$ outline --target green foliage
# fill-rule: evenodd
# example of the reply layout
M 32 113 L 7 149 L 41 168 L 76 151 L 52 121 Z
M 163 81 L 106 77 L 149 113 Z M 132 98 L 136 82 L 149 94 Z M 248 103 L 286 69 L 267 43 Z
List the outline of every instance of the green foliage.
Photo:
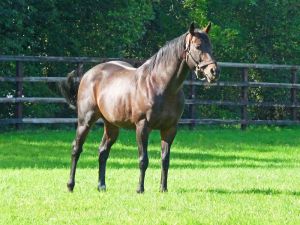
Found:
M 134 45 L 138 39 L 142 36 L 145 31 L 145 24 L 153 18 L 152 11 L 152 5 L 147 1 L 143 1 L 137 2 L 132 0 L 124 1 L 74 1 L 68 0 L 60 1 L 56 0 L 44 1 L 7 1 L 5 0 L 0 3 L 2 20 L 0 22 L 2 43 L 1 44 L 2 54 L 47 55 L 70 56 L 92 56 L 115 57 L 122 57 L 122 52 L 126 46 Z
M 69 173 L 71 143 L 76 131 L 53 131 L 41 130 L 3 133 L 0 136 L 0 224 L 151 224 L 289 224 L 299 224 L 300 150 L 300 128 L 268 128 L 252 129 L 242 132 L 238 129 L 203 129 L 190 131 L 183 129 L 179 130 L 171 151 L 171 158 L 168 183 L 169 193 L 159 193 L 160 171 L 160 145 L 159 132 L 153 132 L 149 142 L 149 168 L 146 173 L 145 194 L 139 195 L 135 193 L 139 173 L 135 132 L 122 130 L 119 140 L 112 148 L 107 164 L 107 193 L 97 192 L 97 172 L 98 168 L 97 151 L 99 143 L 99 133 L 102 134 L 103 130 L 91 131 L 78 164 L 76 184 L 73 194 L 67 192 L 66 184 Z
M 229 61 L 228 58 L 235 61 L 244 62 L 295 64 L 299 63 L 296 56 L 300 53 L 299 43 L 300 29 L 300 16 L 298 12 L 300 6 L 297 1 L 290 1 L 208 1 L 208 19 L 213 21 L 220 29 L 217 38 L 221 43 L 225 43 L 225 48 L 218 48 L 217 51 L 227 53 L 224 58 L 220 54 L 220 60 Z M 232 49 L 226 44 L 232 43 Z M 235 54 L 230 58 L 230 53 Z M 239 52 L 239 55 L 234 55 Z
M 234 0 L 228 1 L 223 1 L 189 0 L 184 3 L 191 11 L 190 16 L 203 27 L 208 21 L 212 21 L 213 25 L 212 30 L 210 34 L 214 49 L 214 54 L 218 61 L 229 62 L 261 63 L 294 64 L 299 64 L 300 46 L 300 16 L 299 12 L 300 8 L 298 1 L 294 0 L 258 1 L 254 0 L 238 1 Z M 251 101 L 263 101 L 280 103 L 290 101 L 287 95 L 288 89 L 275 89 L 266 88 L 262 89 L 250 89 L 250 93 Z M 272 71 L 250 70 L 249 75 L 250 81 L 275 82 L 283 82 L 288 83 L 290 79 L 289 71 L 280 71 L 281 75 L 276 72 Z M 256 119 L 285 119 L 289 118 L 288 111 L 278 107 L 276 108 L 254 108 L 250 109 L 251 118 Z M 225 100 L 229 100 L 238 95 L 233 91 L 226 90 L 225 96 L 220 89 L 212 94 L 204 97 L 210 99 L 216 96 L 220 99 Z M 235 77 L 235 81 L 240 81 L 240 72 L 236 73 L 224 69 L 221 74 L 221 79 L 227 81 Z M 230 109 L 226 110 L 219 108 L 212 112 L 219 112 L 219 118 L 226 111 L 231 113 L 233 119 L 235 112 Z M 282 74 L 286 75 L 283 78 Z

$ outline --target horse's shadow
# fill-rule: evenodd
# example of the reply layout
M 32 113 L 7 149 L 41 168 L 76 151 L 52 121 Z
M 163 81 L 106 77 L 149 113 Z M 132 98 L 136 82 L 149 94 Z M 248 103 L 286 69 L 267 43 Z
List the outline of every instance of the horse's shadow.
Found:
M 183 169 L 187 168 L 191 169 L 204 168 L 294 168 L 299 167 L 299 162 L 290 158 L 284 158 L 261 155 L 258 151 L 251 154 L 239 154 L 244 149 L 234 138 L 226 140 L 222 140 L 222 143 L 227 149 L 219 150 L 218 146 L 214 147 L 207 139 L 205 134 L 201 134 L 201 140 L 197 139 L 198 136 L 192 137 L 188 140 L 185 140 L 186 135 L 179 133 L 174 142 L 171 152 L 171 156 L 170 167 L 174 169 Z M 29 141 L 21 137 L 14 143 L 2 143 L 0 151 L 0 168 L 70 168 L 70 158 L 71 142 L 70 137 L 62 137 L 58 140 L 45 139 L 37 134 L 31 136 L 31 140 Z M 113 147 L 111 151 L 107 166 L 110 168 L 119 168 L 138 169 L 137 147 L 135 143 L 135 136 L 134 132 L 124 130 L 125 135 L 121 135 L 118 141 Z M 96 134 L 91 136 L 84 147 L 84 151 L 78 163 L 78 167 L 83 168 L 98 168 L 98 154 L 99 136 Z M 154 133 L 149 142 L 149 167 L 152 168 L 160 169 L 161 165 L 160 160 L 161 155 L 160 150 L 159 133 Z M 249 141 L 245 143 L 249 149 L 255 149 L 252 151 L 257 151 L 257 143 Z M 271 144 L 262 142 L 260 145 L 263 149 L 267 149 Z M 191 132 L 183 130 L 182 133 L 186 133 Z
M 298 191 L 285 190 L 281 190 L 269 188 L 264 189 L 254 188 L 238 190 L 222 189 L 203 189 L 193 188 L 189 189 L 181 188 L 178 191 L 178 192 L 183 193 L 191 193 L 195 192 L 199 193 L 200 192 L 216 194 L 227 195 L 247 194 L 251 194 L 266 195 L 285 195 L 296 196 L 300 196 L 300 192 Z
M 297 167 L 296 162 L 288 159 L 245 156 L 234 154 L 234 151 L 230 152 L 216 152 L 212 150 L 211 152 L 203 152 L 202 149 L 194 149 L 190 152 L 186 150 L 181 152 L 177 149 L 171 152 L 171 158 L 170 167 L 176 169 L 183 169 L 187 168 L 191 169 L 204 168 L 292 168 Z M 37 143 L 31 146 L 26 146 L 26 151 L 22 151 L 22 145 L 14 151 L 0 151 L 0 168 L 69 168 L 70 148 L 67 144 L 54 144 L 50 147 L 45 147 L 43 143 Z M 117 145 L 112 150 L 107 164 L 108 168 L 117 168 L 138 169 L 138 164 L 137 153 L 136 146 L 132 144 L 124 146 L 122 142 L 121 145 Z M 77 167 L 84 168 L 98 168 L 98 163 L 97 146 L 94 144 L 90 145 L 87 145 Z M 149 167 L 158 169 L 161 167 L 160 160 L 160 151 L 159 146 L 157 147 L 150 145 L 149 152 Z

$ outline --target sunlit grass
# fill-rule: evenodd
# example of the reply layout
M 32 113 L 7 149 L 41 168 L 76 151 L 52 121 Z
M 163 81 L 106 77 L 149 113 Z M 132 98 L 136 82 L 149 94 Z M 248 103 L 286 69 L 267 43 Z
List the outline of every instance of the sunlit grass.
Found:
M 263 127 L 249 129 L 245 132 L 232 128 L 199 128 L 192 131 L 180 129 L 174 142 L 171 154 L 171 162 L 169 176 L 169 193 L 159 193 L 160 170 L 160 141 L 158 132 L 153 132 L 149 141 L 149 154 L 150 162 L 145 181 L 146 194 L 140 195 L 135 193 L 139 172 L 134 132 L 122 130 L 118 142 L 113 146 L 107 167 L 107 193 L 100 193 L 96 190 L 98 169 L 97 150 L 102 134 L 102 129 L 95 129 L 90 134 L 79 162 L 74 193 L 67 193 L 66 183 L 69 175 L 70 147 L 75 131 L 64 131 L 42 130 L 0 133 L 0 224 L 300 224 L 300 128 L 272 128 Z

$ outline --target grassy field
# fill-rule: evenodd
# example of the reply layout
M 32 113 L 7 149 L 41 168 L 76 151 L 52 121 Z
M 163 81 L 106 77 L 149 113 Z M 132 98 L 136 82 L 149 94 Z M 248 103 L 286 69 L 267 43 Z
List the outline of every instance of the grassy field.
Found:
M 107 192 L 101 194 L 97 190 L 97 148 L 103 131 L 98 129 L 92 131 L 87 141 L 79 162 L 74 193 L 68 193 L 66 186 L 69 174 L 70 144 L 74 136 L 74 131 L 65 131 L 41 130 L 0 133 L 0 224 L 143 224 L 281 224 L 300 224 L 300 128 L 271 128 L 262 127 L 248 129 L 246 133 L 234 128 L 199 128 L 192 131 L 180 129 L 173 145 L 169 175 L 169 193 L 159 193 L 160 169 L 160 144 L 158 132 L 152 132 L 149 144 L 149 167 L 147 171 L 145 185 L 145 194 L 139 195 L 135 193 L 139 172 L 134 132 L 123 130 L 118 141 L 113 147 L 108 163 L 107 174 Z

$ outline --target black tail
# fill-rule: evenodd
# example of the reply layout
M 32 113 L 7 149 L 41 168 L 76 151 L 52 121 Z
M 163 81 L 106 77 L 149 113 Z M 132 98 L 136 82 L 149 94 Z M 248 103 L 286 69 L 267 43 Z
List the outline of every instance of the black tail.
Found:
M 79 86 L 79 82 L 76 81 L 76 71 L 74 70 L 68 74 L 67 79 L 68 80 L 60 82 L 59 87 L 61 93 L 66 100 L 70 107 L 71 108 L 75 110 L 77 107 L 77 95 Z

